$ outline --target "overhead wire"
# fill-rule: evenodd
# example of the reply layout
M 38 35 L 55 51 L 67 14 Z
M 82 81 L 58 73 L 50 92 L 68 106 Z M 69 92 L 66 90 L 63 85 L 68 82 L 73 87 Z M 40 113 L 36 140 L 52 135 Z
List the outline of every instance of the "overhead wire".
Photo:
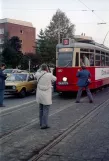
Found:
M 51 9 L 47 8 L 49 9 L 37 8 L 32 8 L 34 9 L 26 8 L 7 8 L 3 7 L 5 8 L 2 7 L 2 9 L 7 10 L 12 10 L 10 9 L 15 10 L 35 10 L 39 11 L 37 10 L 41 11 L 45 11 L 43 10 L 47 11 L 58 10 L 56 9 Z M 62 9 L 67 12 L 74 11 L 74 12 L 79 11 L 85 12 L 92 11 L 92 12 L 96 11 L 100 12 L 98 11 L 103 12 L 109 12 L 109 9 L 105 10 L 107 9 L 104 9 L 100 10 L 94 9 L 91 10 L 90 8 L 90 11 L 88 7 L 88 10 L 84 9 L 76 9 L 78 10 L 74 9 L 76 10 L 72 9 L 70 10 Z M 81 2 L 83 3 L 82 0 Z
M 106 23 L 102 18 L 95 13 L 95 10 L 90 9 L 85 3 L 80 0 L 77 0 L 84 5 L 86 7 L 88 7 L 86 8 L 90 11 L 98 18 L 104 23 Z

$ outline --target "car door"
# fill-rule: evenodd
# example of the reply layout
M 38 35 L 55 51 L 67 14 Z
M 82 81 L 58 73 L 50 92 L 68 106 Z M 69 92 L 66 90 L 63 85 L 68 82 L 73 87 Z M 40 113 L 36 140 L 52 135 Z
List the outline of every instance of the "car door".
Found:
M 33 74 L 29 74 L 28 79 L 28 83 L 29 91 L 32 91 L 36 89 L 36 86 L 37 84 Z

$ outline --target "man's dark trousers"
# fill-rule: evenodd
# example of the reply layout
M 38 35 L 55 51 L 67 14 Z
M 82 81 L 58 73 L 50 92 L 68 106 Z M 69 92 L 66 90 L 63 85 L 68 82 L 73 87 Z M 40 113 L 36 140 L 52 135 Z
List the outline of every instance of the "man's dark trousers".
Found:
M 4 90 L 0 90 L 0 106 L 4 105 L 3 104 L 4 96 Z

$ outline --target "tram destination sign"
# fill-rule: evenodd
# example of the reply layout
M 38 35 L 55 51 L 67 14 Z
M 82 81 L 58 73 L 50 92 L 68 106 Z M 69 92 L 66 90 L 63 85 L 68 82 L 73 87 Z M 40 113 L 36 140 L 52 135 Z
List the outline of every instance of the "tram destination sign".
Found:
M 108 78 L 109 76 L 109 68 L 95 68 L 95 80 L 103 79 L 104 78 Z
M 73 50 L 73 48 L 61 48 L 60 47 L 59 52 L 72 52 Z

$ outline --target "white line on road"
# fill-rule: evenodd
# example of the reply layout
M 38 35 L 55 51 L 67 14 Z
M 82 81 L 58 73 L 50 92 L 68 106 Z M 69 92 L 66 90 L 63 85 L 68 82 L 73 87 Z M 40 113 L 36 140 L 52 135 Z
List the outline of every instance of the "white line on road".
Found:
M 25 124 L 22 128 L 21 126 L 20 129 L 18 129 L 12 132 L 11 133 L 4 136 L 0 138 L 0 144 L 1 142 L 4 143 L 1 141 L 4 141 L 4 139 L 8 139 L 8 137 L 19 132 L 21 132 L 25 129 L 30 127 L 38 123 L 39 121 L 39 119 L 37 118 L 35 119 L 33 119 L 29 124 Z M 73 102 L 70 103 L 70 104 L 63 106 L 62 107 L 62 108 L 57 110 L 49 115 L 50 116 L 52 116 L 68 108 L 69 108 L 75 104 L 74 100 Z M 86 97 L 83 97 L 85 98 L 82 98 L 83 101 Z M 5 140 L 5 141 L 6 141 L 7 140 Z
M 16 109 L 20 107 L 31 104 L 31 103 L 35 103 L 36 101 L 37 100 L 33 100 L 28 102 L 15 106 L 6 108 L 7 109 L 1 109 L 0 114 L 5 113 L 3 112 L 10 111 L 11 111 L 11 113 L 14 112 L 10 110 L 14 109 Z M 56 93 L 57 94 L 53 94 L 53 98 L 54 97 L 58 94 Z M 27 107 L 22 107 L 25 108 Z M 3 108 L 5 108 L 4 106 Z M 19 110 L 20 109 L 18 109 L 18 110 Z M 14 110 L 14 111 L 15 111 L 16 110 Z M 10 112 L 9 112 L 9 113 L 10 113 Z
M 33 103 L 37 100 L 32 100 L 34 101 L 30 101 L 16 106 L 5 108 L 7 109 L 2 109 L 0 112 L 0 114 L 3 112 L 10 110 L 15 109 L 22 106 L 27 105 L 31 103 Z
M 21 128 L 14 131 L 9 134 L 4 136 L 1 138 L 0 139 L 0 144 L 1 142 L 4 143 L 1 141 L 6 141 L 7 138 L 8 140 L 8 137 L 14 134 L 18 134 L 16 133 L 21 132 L 27 128 L 28 128 L 34 125 L 39 122 L 38 119 L 38 118 L 34 119 L 28 124 L 23 125 L 25 126 L 19 127 Z M 70 104 L 64 106 L 60 109 L 58 109 L 54 112 L 49 115 L 50 116 L 52 116 L 58 113 L 67 109 L 68 108 L 72 107 L 75 103 L 73 100 Z M 87 96 L 81 99 L 82 101 L 86 99 Z M 105 93 L 109 93 L 109 91 L 107 92 Z M 106 100 L 106 102 L 107 102 L 107 101 Z M 4 139 L 5 139 L 6 140 L 4 140 Z

